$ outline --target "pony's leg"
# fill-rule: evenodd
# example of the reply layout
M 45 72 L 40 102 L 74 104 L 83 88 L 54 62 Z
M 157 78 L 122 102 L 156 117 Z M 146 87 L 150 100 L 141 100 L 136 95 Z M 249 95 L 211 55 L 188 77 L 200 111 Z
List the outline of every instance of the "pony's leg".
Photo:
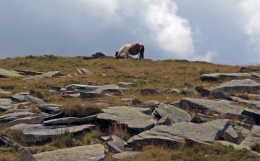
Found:
M 141 55 L 142 54 L 138 53 L 138 61 L 142 60 L 141 59 Z
M 125 55 L 125 59 L 127 62 L 128 58 L 128 53 L 126 53 Z

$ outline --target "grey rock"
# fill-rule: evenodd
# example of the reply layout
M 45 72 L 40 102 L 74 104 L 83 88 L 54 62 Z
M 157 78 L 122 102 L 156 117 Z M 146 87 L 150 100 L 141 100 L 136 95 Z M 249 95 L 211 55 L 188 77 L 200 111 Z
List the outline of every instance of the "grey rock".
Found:
M 103 145 L 99 144 L 94 144 L 96 145 L 91 145 L 81 146 L 69 148 L 62 149 L 40 153 L 33 155 L 37 160 L 38 161 L 81 161 L 97 161 L 103 159 L 105 156 L 105 148 Z
M 84 74 L 91 75 L 89 74 L 93 74 L 90 70 L 86 69 L 82 68 L 84 69 L 77 69 L 80 71 Z
M 27 149 L 23 148 L 21 150 L 21 161 L 38 161 L 36 159 Z
M 19 118 L 9 122 L 2 124 L 0 127 L 5 128 L 6 128 L 16 125 L 23 123 L 30 124 L 39 124 L 43 122 L 44 121 L 44 117 L 42 116 L 33 116 L 29 117 Z
M 0 98 L 0 111 L 7 111 L 7 110 L 12 108 L 13 107 L 11 99 Z
M 101 68 L 104 69 L 115 69 L 115 67 L 105 65 Z
M 257 143 L 260 143 L 260 126 L 254 126 L 251 130 L 250 134 L 242 141 L 240 145 L 244 146 L 245 147 L 249 147 L 247 148 L 251 149 L 251 147 Z
M 171 125 L 173 122 L 170 118 L 166 117 L 162 117 L 162 118 L 158 120 L 157 124 L 160 125 Z
M 127 145 L 127 142 L 126 142 L 117 136 L 113 135 L 111 136 L 112 138 L 112 140 L 107 142 L 107 145 L 110 152 L 119 153 L 124 151 L 124 147 L 126 143 Z
M 131 158 L 139 154 L 140 154 L 140 152 L 134 151 L 125 151 L 127 152 L 123 152 L 115 154 L 112 156 L 114 159 L 121 160 L 128 158 Z
M 260 123 L 260 111 L 259 110 L 255 110 L 246 108 L 244 108 L 243 112 L 240 114 L 248 116 L 255 119 L 257 125 L 259 125 Z
M 141 144 L 144 145 L 148 142 L 149 143 L 156 141 L 159 142 L 173 143 L 173 146 L 178 147 L 185 141 L 185 137 L 187 139 L 191 139 L 195 141 L 210 143 L 212 143 L 219 139 L 223 134 L 229 124 L 230 120 L 216 120 L 211 122 L 200 124 L 196 124 L 188 122 L 183 122 L 175 123 L 170 126 L 160 125 L 161 126 L 156 126 L 153 128 L 149 130 L 142 132 L 139 134 L 132 137 L 128 140 L 128 145 L 132 147 L 134 147 Z
M 135 107 L 148 107 L 154 110 L 156 107 L 157 109 L 160 103 L 160 102 L 155 100 L 151 100 L 146 102 L 145 102 L 135 105 Z
M 97 115 L 94 115 L 90 116 L 81 118 L 73 117 L 69 117 L 54 119 L 45 121 L 41 124 L 48 125 L 65 125 L 80 124 L 88 122 L 92 122 L 92 121 L 96 120 Z
M 5 114 L 1 116 L 0 117 L 0 122 L 4 123 L 12 121 L 20 118 L 32 116 L 37 116 L 40 114 L 36 114 L 31 112 L 18 112 L 16 113 Z
M 126 88 L 122 88 L 116 85 L 105 85 L 103 86 L 102 86 L 93 91 L 87 92 L 81 92 L 80 95 L 81 98 L 90 98 L 101 97 L 106 93 L 114 93 L 118 95 L 120 95 L 124 92 L 131 91 L 131 89 Z
M 154 115 L 159 115 L 161 117 L 166 117 L 173 121 L 174 123 L 178 122 L 182 122 L 184 121 L 188 122 L 192 119 L 191 118 L 190 114 L 183 110 L 178 108 L 178 107 L 173 106 L 168 104 L 161 103 L 158 108 L 156 108 L 154 112 L 156 114 Z
M 247 100 L 237 97 L 232 96 L 232 98 L 231 96 L 232 100 L 237 102 L 242 103 L 246 105 L 250 106 L 250 108 L 259 108 L 260 106 L 260 101 L 257 101 Z
M 20 130 L 22 131 L 24 135 L 25 143 L 29 144 L 38 143 L 43 143 L 43 142 L 51 139 L 56 136 L 58 136 L 62 134 L 66 131 L 70 132 L 71 133 L 76 133 L 84 131 L 89 129 L 94 126 L 90 124 L 77 126 L 44 126 L 40 124 L 35 124 L 31 125 L 22 123 L 23 124 L 20 124 L 10 127 L 11 130 Z
M 5 91 L 2 89 L 0 89 L 0 95 L 11 95 L 13 93 L 11 92 Z
M 137 87 L 137 84 L 136 83 L 126 82 L 118 82 L 118 85 L 121 86 L 128 87 L 126 86 Z
M 239 137 L 237 133 L 233 127 L 232 125 L 229 125 L 224 133 L 222 137 L 224 138 L 224 140 L 235 143 L 239 142 L 238 141 L 238 139 Z
M 148 95 L 156 95 L 160 93 L 155 89 L 149 88 L 144 88 L 146 89 L 141 89 L 141 93 L 140 91 L 141 95 L 147 96 Z
M 181 93 L 179 89 L 171 89 L 171 93 L 176 93 L 180 94 Z
M 235 126 L 235 129 L 238 134 L 241 135 L 246 138 L 250 133 L 250 130 L 247 129 L 242 126 Z
M 18 73 L 14 71 L 9 71 L 5 69 L 0 68 L 0 78 L 4 78 L 15 77 L 20 77 L 23 76 Z
M 206 89 L 202 87 L 196 86 L 195 89 L 197 91 L 201 94 L 202 97 L 205 97 L 210 95 L 211 93 L 211 91 Z
M 255 82 L 254 80 L 249 79 L 245 79 L 243 80 L 233 80 L 222 84 L 218 87 L 217 87 L 214 89 L 219 90 L 225 92 L 241 93 L 245 93 L 245 92 L 249 93 L 253 93 L 259 90 L 260 90 L 260 84 Z
M 229 101 L 223 100 L 217 100 L 219 101 L 212 100 L 198 99 L 182 98 L 180 103 L 182 108 L 191 110 L 198 113 L 206 113 L 207 111 L 211 111 L 220 114 L 225 114 L 229 113 L 234 114 L 241 115 L 242 111 L 243 113 L 244 108 L 242 107 L 231 105 Z
M 230 101 L 232 100 L 232 97 L 231 97 L 226 93 L 222 91 L 218 90 L 212 90 L 210 94 L 214 99 L 231 100 Z
M 200 78 L 205 81 L 206 80 L 215 81 L 222 80 L 227 78 L 232 79 L 250 78 L 251 78 L 251 74 L 245 73 L 212 73 L 210 74 L 202 74 Z
M 52 104 L 44 104 L 36 106 L 44 112 L 49 113 L 57 113 L 61 112 L 62 108 L 62 105 Z
M 18 93 L 11 96 L 12 99 L 19 102 L 28 102 L 40 104 L 44 104 L 47 103 L 43 100 L 36 97 L 30 95 L 29 92 L 25 92 L 23 93 Z
M 19 74 L 24 75 L 31 75 L 32 76 L 44 74 L 44 72 L 31 71 L 27 70 L 16 70 Z
M 119 124 L 122 124 L 127 125 L 128 128 L 131 129 L 135 130 L 140 132 L 141 131 L 147 130 L 153 127 L 156 122 L 153 117 L 152 115 L 148 115 L 145 113 L 151 113 L 151 110 L 146 108 L 140 108 L 124 106 L 117 106 L 113 107 L 108 107 L 108 108 L 103 110 L 104 113 L 98 114 L 98 115 L 97 119 L 102 121 L 115 121 Z
M 5 136 L 1 135 L 0 136 L 0 146 L 5 146 L 10 144 L 11 143 L 10 139 Z
M 96 86 L 88 85 L 76 84 L 72 84 L 70 85 L 69 85 L 66 87 L 67 91 L 73 91 L 77 90 L 82 91 L 93 91 L 101 87 L 102 86 Z
M 132 103 L 134 106 L 138 104 L 141 104 L 143 102 L 141 101 L 137 98 L 133 98 Z
M 190 122 L 197 123 L 203 123 L 208 121 L 204 118 L 202 117 L 200 117 L 202 116 L 197 113 L 194 113 L 191 120 L 190 121 Z
M 23 78 L 24 81 L 31 80 L 39 80 L 45 78 L 50 78 L 57 77 L 63 75 L 59 72 L 61 71 L 49 71 L 51 72 L 47 72 L 40 75 L 36 75 L 31 77 Z

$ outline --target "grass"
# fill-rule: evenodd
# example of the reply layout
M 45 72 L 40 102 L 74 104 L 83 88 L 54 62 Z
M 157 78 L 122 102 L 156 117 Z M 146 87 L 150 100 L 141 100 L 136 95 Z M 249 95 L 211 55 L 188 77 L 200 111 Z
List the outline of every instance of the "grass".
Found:
M 215 87 L 223 83 L 223 80 L 217 81 L 201 81 L 200 74 L 217 73 L 230 73 L 239 71 L 240 66 L 231 66 L 198 61 L 191 62 L 186 60 L 172 60 L 154 61 L 147 59 L 141 62 L 131 59 L 126 62 L 124 59 L 118 60 L 109 57 L 100 59 L 84 60 L 81 56 L 73 57 L 61 57 L 53 55 L 35 56 L 29 55 L 25 57 L 8 58 L 0 60 L 0 67 L 9 70 L 28 70 L 42 72 L 55 71 L 59 71 L 64 75 L 72 74 L 72 77 L 50 78 L 46 78 L 34 81 L 22 81 L 23 77 L 9 78 L 0 78 L 0 88 L 13 94 L 28 91 L 34 96 L 45 100 L 49 103 L 63 105 L 65 116 L 76 117 L 85 117 L 101 112 L 101 110 L 109 106 L 127 105 L 132 106 L 131 102 L 126 103 L 119 100 L 123 98 L 131 98 L 135 97 L 144 102 L 152 100 L 156 100 L 160 102 L 169 103 L 180 101 L 182 97 L 197 98 L 201 98 L 200 94 L 196 93 L 191 93 L 187 95 L 175 93 L 169 93 L 170 89 L 175 88 L 181 90 L 187 87 L 189 91 L 195 91 L 195 86 L 201 86 L 205 88 Z M 163 145 L 159 146 L 150 145 L 143 148 L 142 154 L 128 160 L 152 160 L 157 161 L 161 160 L 194 161 L 199 160 L 212 161 L 216 160 L 230 161 L 241 160 L 245 161 L 256 160 L 256 156 L 245 150 L 234 150 L 233 148 L 216 145 L 210 147 L 203 145 L 186 145 L 178 149 L 170 149 Z M 103 135 L 116 135 L 126 140 L 131 137 L 127 129 L 122 126 L 112 124 L 107 132 L 103 132 L 97 127 L 91 131 L 75 135 L 65 131 L 62 135 L 53 139 L 45 145 L 37 146 L 32 146 L 28 149 L 32 154 L 63 148 L 97 143 L 106 144 L 99 138 Z M 92 81 L 92 85 L 98 86 L 109 84 L 116 84 L 123 81 L 126 82 L 133 82 L 137 83 L 137 87 L 131 87 L 132 91 L 123 94 L 119 96 L 111 95 L 104 96 L 102 99 L 87 100 L 79 98 L 71 98 L 61 99 L 58 94 L 50 95 L 46 90 L 50 89 L 55 86 L 63 88 L 71 84 L 87 84 Z M 9 147 L 0 147 L 0 161 L 7 161 L 20 160 L 19 148 Z M 24 145 L 21 131 L 6 131 L 7 136 L 19 144 Z M 155 88 L 162 93 L 156 95 L 152 95 L 144 96 L 140 94 L 141 88 Z M 88 75 L 73 74 L 78 70 L 83 68 L 90 70 L 94 74 Z M 38 111 L 35 104 L 31 104 L 30 107 L 34 112 Z M 114 67 L 114 69 L 102 69 L 105 65 Z M 113 160 L 110 153 L 104 160 Z M 251 99 L 251 97 L 247 98 L 245 94 L 237 94 L 244 98 Z M 247 66 L 251 69 L 256 69 L 260 66 Z M 8 98 L 10 95 L 0 95 L 1 98 Z M 96 102 L 103 102 L 103 105 L 97 105 Z M 257 145 L 253 148 L 257 151 L 259 147 Z M 101 76 L 101 73 L 107 74 L 106 77 Z M 234 122 L 237 119 L 233 118 Z

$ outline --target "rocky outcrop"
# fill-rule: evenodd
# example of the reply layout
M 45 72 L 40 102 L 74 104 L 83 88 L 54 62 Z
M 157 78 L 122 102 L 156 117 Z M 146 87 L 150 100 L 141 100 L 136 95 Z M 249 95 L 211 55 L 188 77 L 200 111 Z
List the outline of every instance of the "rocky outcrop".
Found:
M 249 93 L 253 93 L 259 90 L 260 90 L 260 84 L 255 82 L 254 80 L 249 79 L 246 79 L 242 80 L 233 80 L 222 84 L 218 87 L 214 88 L 216 89 L 224 92 L 243 93 L 245 93 L 245 92 Z
M 202 79 L 200 80 L 206 81 L 204 80 L 216 81 L 225 79 L 229 78 L 230 79 L 236 79 L 251 78 L 251 74 L 247 73 L 212 73 L 210 74 L 202 74 L 200 78 Z
M 47 72 L 40 75 L 37 75 L 30 77 L 23 78 L 24 81 L 33 80 L 39 80 L 45 78 L 51 78 L 61 76 L 63 75 L 59 72 L 61 71 L 49 71 L 51 72 Z
M 172 144 L 172 146 L 176 146 L 177 147 L 181 145 L 185 140 L 186 139 L 191 139 L 196 141 L 196 140 L 201 142 L 212 143 L 219 139 L 223 134 L 226 129 L 230 123 L 230 120 L 224 119 L 226 120 L 217 120 L 201 124 L 196 124 L 188 122 L 185 122 L 175 123 L 170 126 L 163 125 L 157 126 L 156 126 L 150 130 L 145 131 L 139 134 L 134 136 L 128 140 L 129 147 L 130 146 L 134 148 L 134 147 L 139 145 L 143 145 L 151 143 L 155 141 L 160 143 L 165 142 L 168 144 Z
M 158 108 L 155 108 L 154 114 L 160 116 L 160 117 L 164 117 L 169 118 L 172 122 L 176 123 L 177 122 L 181 122 L 185 121 L 188 122 L 192 119 L 191 118 L 190 114 L 183 110 L 178 108 L 178 107 L 173 106 L 168 104 L 161 103 Z
M 249 135 L 242 141 L 240 145 L 241 145 L 250 149 L 252 149 L 250 148 L 258 143 L 259 145 L 260 141 L 260 126 L 254 126 L 251 131 Z
M 44 126 L 40 124 L 34 124 L 32 125 L 26 124 L 22 123 L 24 124 L 19 124 L 11 127 L 8 129 L 15 130 L 20 130 L 23 132 L 24 136 L 24 140 L 26 144 L 41 144 L 45 141 L 51 140 L 54 137 L 56 137 L 66 132 L 66 131 L 72 133 L 76 133 L 88 130 L 89 129 L 92 127 L 94 127 L 94 125 L 88 124 L 89 125 L 71 126 Z
M 98 120 L 103 121 L 107 121 L 112 122 L 110 121 L 115 121 L 119 124 L 123 124 L 127 126 L 130 129 L 135 130 L 140 132 L 151 128 L 155 125 L 156 121 L 152 115 L 151 114 L 151 110 L 146 108 L 140 108 L 124 106 L 117 106 L 113 107 L 110 107 L 106 109 L 103 110 L 103 113 L 99 114 L 97 118 Z
M 105 156 L 105 148 L 103 145 L 99 144 L 94 144 L 96 145 L 92 145 L 80 146 L 71 148 L 61 149 L 53 151 L 49 151 L 33 155 L 37 160 L 38 161 L 51 161 L 49 160 L 56 161 L 78 161 L 82 160 L 91 161 L 97 161 L 103 159 Z
M 14 71 L 10 71 L 0 68 L 0 78 L 4 78 L 15 77 L 20 77 L 23 76 L 18 73 Z

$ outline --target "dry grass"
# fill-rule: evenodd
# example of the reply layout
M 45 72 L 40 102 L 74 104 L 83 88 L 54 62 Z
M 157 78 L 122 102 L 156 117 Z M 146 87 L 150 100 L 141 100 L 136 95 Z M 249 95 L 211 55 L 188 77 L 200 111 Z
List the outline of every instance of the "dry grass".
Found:
M 198 98 L 202 97 L 196 93 L 187 95 L 167 92 L 173 88 L 182 90 L 186 87 L 191 91 L 195 91 L 195 86 L 201 86 L 208 88 L 218 86 L 222 81 L 215 82 L 211 81 L 200 81 L 201 74 L 214 73 L 229 73 L 239 71 L 240 67 L 208 63 L 206 62 L 191 62 L 184 60 L 174 60 L 154 61 L 147 59 L 141 62 L 131 59 L 126 62 L 125 60 L 116 60 L 113 58 L 108 58 L 89 60 L 85 60 L 81 57 L 61 57 L 52 55 L 40 56 L 29 55 L 25 57 L 8 58 L 0 60 L 0 67 L 9 70 L 28 70 L 41 72 L 58 71 L 65 75 L 72 74 L 72 77 L 55 78 L 45 78 L 41 80 L 31 81 L 22 81 L 22 77 L 12 78 L 0 78 L 0 88 L 13 93 L 29 91 L 32 95 L 46 100 L 50 103 L 61 104 L 64 108 L 65 116 L 83 117 L 98 113 L 103 109 L 107 107 L 107 105 L 99 106 L 94 103 L 101 100 L 95 100 L 91 102 L 80 98 L 60 99 L 59 95 L 49 95 L 46 90 L 56 86 L 63 88 L 71 84 L 88 84 L 89 81 L 94 85 L 116 84 L 119 82 L 136 82 L 138 87 L 131 87 L 132 91 L 119 96 L 104 96 L 101 101 L 106 103 L 110 106 L 124 105 L 127 104 L 119 100 L 122 98 L 131 98 L 135 97 L 144 102 L 151 100 L 156 100 L 161 102 L 168 103 L 179 101 L 182 97 Z M 198 145 L 190 147 L 186 146 L 180 149 L 175 150 L 169 149 L 162 145 L 161 147 L 151 145 L 144 148 L 143 153 L 129 160 L 182 160 L 191 161 L 201 160 L 206 161 L 223 160 L 243 160 L 247 161 L 256 159 L 256 157 L 245 150 L 237 151 L 230 148 L 219 146 L 212 148 L 205 146 Z M 97 128 L 91 131 L 78 135 L 73 135 L 67 132 L 43 146 L 34 146 L 29 149 L 32 153 L 37 153 L 55 149 L 95 143 L 103 143 L 100 139 L 100 135 L 106 135 Z M 0 161 L 8 161 L 19 160 L 19 152 L 12 148 L 4 147 L 0 149 Z M 123 126 L 111 126 L 107 135 L 116 135 L 126 140 L 131 136 Z M 155 88 L 162 93 L 155 95 L 144 96 L 139 93 L 142 88 Z M 20 131 L 15 132 L 9 132 L 8 137 L 22 144 L 21 140 Z M 83 68 L 90 70 L 94 74 L 88 75 L 73 74 L 78 70 Z M 102 69 L 105 65 L 114 67 L 114 69 Z M 113 160 L 110 155 L 104 160 Z M 30 107 L 36 112 L 35 104 Z M 6 98 L 10 96 L 0 95 L 1 98 Z M 104 77 L 100 73 L 104 73 L 108 76 Z M 249 68 L 259 68 L 257 65 Z

